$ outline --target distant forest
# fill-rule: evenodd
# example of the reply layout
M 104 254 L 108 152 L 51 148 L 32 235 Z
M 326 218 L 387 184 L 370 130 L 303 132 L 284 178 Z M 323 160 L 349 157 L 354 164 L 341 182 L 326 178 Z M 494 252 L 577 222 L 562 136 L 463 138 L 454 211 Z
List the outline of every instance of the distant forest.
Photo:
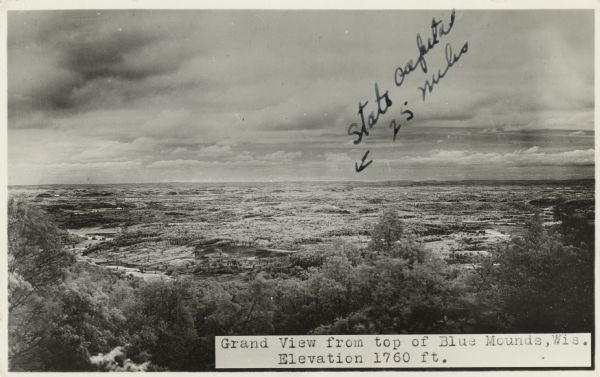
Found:
M 386 208 L 371 230 L 368 247 L 360 248 L 341 242 L 333 245 L 328 253 L 300 252 L 275 259 L 243 280 L 220 282 L 208 278 L 190 277 L 152 281 L 125 277 L 101 267 L 78 262 L 72 252 L 65 248 L 69 235 L 57 227 L 42 210 L 23 199 L 10 199 L 8 203 L 9 343 L 10 371 L 104 371 L 108 370 L 201 371 L 214 370 L 214 337 L 220 335 L 473 333 L 592 332 L 594 323 L 594 224 L 565 201 L 556 205 L 553 213 L 557 224 L 545 227 L 539 214 L 531 216 L 524 233 L 468 264 L 453 264 L 428 251 L 407 232 L 395 211 Z

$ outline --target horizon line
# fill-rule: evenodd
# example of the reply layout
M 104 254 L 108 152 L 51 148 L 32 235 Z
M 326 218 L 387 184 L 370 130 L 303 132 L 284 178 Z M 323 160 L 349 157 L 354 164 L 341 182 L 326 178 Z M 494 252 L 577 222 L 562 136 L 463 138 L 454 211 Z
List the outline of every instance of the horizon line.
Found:
M 595 181 L 595 177 L 589 178 L 577 178 L 555 179 L 550 178 L 532 179 L 471 179 L 449 180 L 430 179 L 422 180 L 402 180 L 398 179 L 366 180 L 270 180 L 255 180 L 237 181 L 233 180 L 213 181 L 159 181 L 137 182 L 118 182 L 96 183 L 50 183 L 28 184 L 8 184 L 7 188 L 16 187 L 39 186 L 92 186 L 115 185 L 166 184 L 228 184 L 238 184 L 242 183 L 246 184 L 257 183 L 383 183 L 430 184 L 457 183 L 480 182 L 528 182 L 552 182 Z

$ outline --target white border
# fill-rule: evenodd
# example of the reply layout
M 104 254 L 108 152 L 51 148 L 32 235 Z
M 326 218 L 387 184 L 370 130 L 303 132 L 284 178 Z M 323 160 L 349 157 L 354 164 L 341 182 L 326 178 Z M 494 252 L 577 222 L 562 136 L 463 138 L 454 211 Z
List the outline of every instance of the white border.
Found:
M 317 10 L 340 9 L 448 9 L 455 8 L 459 10 L 492 9 L 594 9 L 595 25 L 595 67 L 598 67 L 599 55 L 599 16 L 600 0 L 427 0 L 408 0 L 404 1 L 380 0 L 303 0 L 276 1 L 272 0 L 176 0 L 63 0 L 0 0 L 0 143 L 1 147 L 0 166 L 0 376 L 63 376 L 67 373 L 19 373 L 7 371 L 8 360 L 7 319 L 8 312 L 7 297 L 7 213 L 7 90 L 7 11 L 86 9 L 312 9 Z M 462 375 L 476 376 L 482 373 L 491 376 L 574 376 L 600 376 L 600 369 L 598 325 L 600 324 L 598 313 L 600 269 L 598 261 L 600 248 L 597 242 L 596 250 L 595 276 L 596 308 L 595 371 L 493 371 L 485 372 L 477 371 L 455 372 L 444 371 L 410 372 L 406 371 L 346 372 L 201 372 L 204 376 L 238 376 L 253 373 L 253 376 L 279 376 L 283 374 L 295 376 L 303 376 L 307 374 L 314 376 L 344 375 L 348 373 L 358 373 L 381 376 L 401 376 Z M 598 100 L 600 79 L 595 71 L 595 130 L 600 118 Z M 114 372 L 89 373 L 69 373 L 68 376 L 86 376 L 92 374 L 103 374 L 130 376 L 144 373 Z M 198 376 L 198 373 L 168 372 L 169 375 L 186 376 Z M 595 132 L 595 146 L 599 145 L 600 135 Z M 600 162 L 600 152 L 595 148 L 596 161 Z M 600 197 L 600 189 L 596 183 L 596 198 Z M 595 220 L 599 224 L 600 217 L 596 209 Z M 596 240 L 599 240 L 600 232 L 596 225 Z M 595 169 L 595 179 L 598 180 L 598 165 Z
M 274 0 L 178 0 L 172 1 L 162 0 L 5 0 L 8 10 L 40 10 L 63 9 L 201 9 L 316 9 L 320 10 L 331 9 L 450 9 L 454 8 L 463 10 L 476 9 L 596 9 L 600 3 L 596 0 L 406 0 L 402 1 L 384 0 L 282 0 L 278 1 Z

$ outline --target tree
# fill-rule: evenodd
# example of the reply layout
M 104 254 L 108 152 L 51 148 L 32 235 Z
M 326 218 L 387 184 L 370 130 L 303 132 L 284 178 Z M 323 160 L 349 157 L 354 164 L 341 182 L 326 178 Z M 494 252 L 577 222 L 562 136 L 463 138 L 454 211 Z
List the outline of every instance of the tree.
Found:
M 371 240 L 369 245 L 371 249 L 379 252 L 388 253 L 390 252 L 396 241 L 400 240 L 404 229 L 401 220 L 399 219 L 396 211 L 392 209 L 386 209 L 381 216 L 378 223 L 374 227 L 371 233 Z
M 422 261 L 384 256 L 378 258 L 371 264 L 361 264 L 348 274 L 353 278 L 346 287 L 347 292 L 336 292 L 336 296 L 347 297 L 344 311 L 338 311 L 332 321 L 323 323 L 313 332 L 324 334 L 398 333 L 422 333 L 456 331 L 455 323 L 460 322 L 462 314 L 457 309 L 461 292 L 456 282 L 456 275 L 453 269 L 448 267 L 443 260 L 430 255 Z
M 60 283 L 63 277 L 64 269 L 74 263 L 74 256 L 62 247 L 61 239 L 65 235 L 55 225 L 50 222 L 44 212 L 21 199 L 10 199 L 8 203 L 8 261 L 9 283 L 9 311 L 24 303 L 30 295 L 40 288 L 54 286 Z
M 489 310 L 486 315 L 505 325 L 498 328 L 503 331 L 526 332 L 590 332 L 593 327 L 593 256 L 586 247 L 577 247 L 563 244 L 559 236 L 550 234 L 545 230 L 541 217 L 537 215 L 526 224 L 526 230 L 524 236 L 513 238 L 508 245 L 501 247 L 492 254 L 489 261 L 476 268 L 476 275 L 473 286 L 477 286 L 479 299 L 489 308 L 495 308 L 495 312 Z M 483 268 L 492 275 L 492 279 L 484 279 L 477 272 Z M 490 323 L 489 319 L 482 322 Z
M 89 370 L 93 368 L 90 362 L 90 355 L 104 353 L 115 347 L 126 343 L 125 318 L 121 310 L 113 304 L 116 298 L 122 296 L 120 286 L 113 299 L 110 289 L 115 282 L 103 275 L 99 276 L 80 271 L 82 264 L 68 272 L 68 277 L 63 284 L 32 295 L 27 303 L 16 308 L 11 316 L 11 370 L 57 371 L 74 371 Z
M 57 299 L 66 268 L 74 263 L 74 256 L 62 248 L 62 239 L 65 234 L 49 221 L 44 212 L 21 199 L 10 199 L 8 203 L 8 265 L 9 283 L 8 292 L 9 314 L 9 359 L 12 369 L 44 369 L 46 365 L 37 358 L 31 355 L 36 355 L 50 336 L 47 329 L 49 317 L 56 310 L 47 303 Z
M 593 201 L 590 203 L 584 200 L 575 200 L 567 201 L 562 197 L 555 206 L 553 211 L 555 220 L 559 222 L 557 229 L 562 236 L 565 243 L 576 246 L 580 246 L 583 242 L 590 250 L 594 250 L 594 234 L 595 230 L 594 223 L 594 206 Z
M 179 281 L 157 281 L 146 283 L 137 291 L 135 304 L 130 307 L 126 314 L 128 319 L 130 338 L 127 354 L 136 363 L 145 362 L 149 360 L 155 365 L 181 371 L 198 369 L 198 355 L 206 351 L 197 349 L 198 334 L 196 330 L 195 322 L 198 300 L 196 294 L 189 281 Z
M 276 306 L 274 313 L 273 323 L 275 327 L 274 332 L 277 334 L 286 334 L 290 335 L 299 334 L 306 334 L 317 325 L 313 321 L 309 320 L 307 310 L 315 300 L 306 282 L 294 277 L 277 279 L 274 290 L 273 301 Z

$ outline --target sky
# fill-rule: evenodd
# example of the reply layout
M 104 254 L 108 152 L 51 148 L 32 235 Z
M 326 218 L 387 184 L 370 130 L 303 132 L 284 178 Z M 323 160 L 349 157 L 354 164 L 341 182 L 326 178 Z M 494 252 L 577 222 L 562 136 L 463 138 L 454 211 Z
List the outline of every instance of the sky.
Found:
M 417 33 L 425 41 L 432 36 L 432 18 L 449 28 L 452 10 L 403 11 L 347 10 L 81 10 L 73 11 L 10 11 L 8 15 L 8 184 L 107 183 L 189 181 L 208 182 L 231 181 L 542 179 L 594 178 L 594 34 L 593 11 L 577 10 L 457 11 L 451 29 L 425 56 L 427 74 L 418 66 L 399 87 L 395 83 L 395 70 L 418 58 Z M 363 113 L 378 112 L 374 83 L 382 94 L 387 91 L 392 104 L 357 146 L 347 131 L 351 123 L 360 123 L 358 103 L 368 101 Z M 466 42 L 469 47 L 423 99 L 418 88 L 447 67 L 446 43 L 456 56 Z M 354 167 L 368 150 L 370 165 L 359 173 Z M 401 125 L 394 142 L 390 121 Z M 406 108 L 415 116 L 406 122 Z

